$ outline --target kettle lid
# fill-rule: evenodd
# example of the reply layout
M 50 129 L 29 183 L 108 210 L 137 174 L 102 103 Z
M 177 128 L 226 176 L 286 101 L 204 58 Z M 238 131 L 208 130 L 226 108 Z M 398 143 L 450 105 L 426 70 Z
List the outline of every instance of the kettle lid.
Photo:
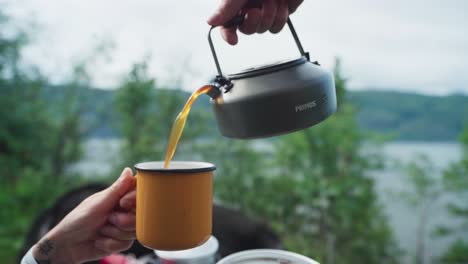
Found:
M 274 63 L 249 68 L 237 73 L 228 75 L 228 79 L 233 80 L 257 76 L 265 74 L 271 73 L 282 70 L 299 65 L 303 64 L 308 62 L 307 58 L 303 56 L 299 58 L 290 60 L 276 62 Z M 313 63 L 317 64 L 316 62 Z

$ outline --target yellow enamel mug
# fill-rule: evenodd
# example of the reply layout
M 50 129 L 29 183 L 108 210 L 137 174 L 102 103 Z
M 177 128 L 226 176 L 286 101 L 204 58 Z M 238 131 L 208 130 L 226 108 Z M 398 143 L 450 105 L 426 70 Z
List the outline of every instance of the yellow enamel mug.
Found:
M 136 233 L 138 241 L 143 245 L 152 249 L 172 251 L 193 248 L 202 244 L 210 238 L 212 231 L 212 207 L 213 173 L 216 168 L 214 164 L 202 162 L 172 161 L 168 169 L 164 169 L 164 161 L 139 163 L 134 166 L 137 172 Z

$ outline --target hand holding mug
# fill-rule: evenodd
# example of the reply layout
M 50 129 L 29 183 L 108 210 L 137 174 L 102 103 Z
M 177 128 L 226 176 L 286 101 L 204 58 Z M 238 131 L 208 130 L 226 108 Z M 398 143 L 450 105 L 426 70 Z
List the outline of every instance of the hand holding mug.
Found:
M 124 251 L 132 245 L 136 235 L 141 244 L 154 249 L 165 250 L 182 250 L 199 246 L 209 239 L 212 231 L 212 191 L 214 164 L 198 162 L 173 162 L 167 170 L 163 168 L 164 162 L 150 162 L 137 164 L 135 167 L 138 172 L 137 178 L 133 176 L 131 169 L 126 168 L 118 179 L 110 187 L 87 198 L 73 210 L 56 226 L 43 237 L 33 248 L 33 257 L 39 261 L 48 261 L 52 263 L 80 263 L 100 259 L 113 253 Z
M 131 169 L 126 168 L 117 180 L 110 187 L 87 198 L 64 218 L 61 222 L 45 235 L 33 248 L 33 256 L 37 261 L 47 260 L 51 263 L 79 263 L 99 259 L 113 253 L 123 251 L 129 248 L 132 244 L 135 238 L 135 193 L 136 179 L 133 177 Z

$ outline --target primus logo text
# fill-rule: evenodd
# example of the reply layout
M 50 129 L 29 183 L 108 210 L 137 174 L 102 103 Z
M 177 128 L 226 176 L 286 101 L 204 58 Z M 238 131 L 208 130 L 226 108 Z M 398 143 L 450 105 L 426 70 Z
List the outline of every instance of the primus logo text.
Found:
M 315 99 L 314 101 L 309 102 L 305 104 L 295 106 L 295 112 L 301 112 L 306 110 L 311 109 L 317 106 Z

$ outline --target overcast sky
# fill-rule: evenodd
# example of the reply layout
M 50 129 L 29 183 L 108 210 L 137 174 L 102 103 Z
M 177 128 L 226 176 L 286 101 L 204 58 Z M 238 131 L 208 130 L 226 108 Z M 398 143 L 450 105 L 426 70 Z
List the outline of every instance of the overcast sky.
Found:
M 335 0 L 319 1 L 307 0 L 292 18 L 305 49 L 326 68 L 331 69 L 335 56 L 341 56 L 345 73 L 349 78 L 352 89 L 394 89 L 432 94 L 468 93 L 468 0 L 398 0 L 386 1 L 364 0 Z M 157 80 L 166 83 L 182 77 L 184 89 L 194 90 L 216 73 L 206 37 L 209 28 L 205 21 L 219 2 L 218 0 L 180 1 L 142 0 L 0 0 L 0 7 L 4 7 L 17 21 L 34 21 L 39 25 L 34 42 L 26 51 L 26 58 L 40 66 L 51 79 L 60 80 L 66 76 L 71 62 L 75 62 L 89 55 L 96 44 L 106 41 L 115 44 L 111 52 L 112 61 L 99 61 L 92 65 L 96 85 L 103 87 L 114 87 L 129 70 L 131 63 L 142 60 L 145 56 L 150 56 L 150 71 Z M 265 34 L 257 36 L 241 37 L 239 46 L 231 47 L 221 41 L 219 34 L 215 32 L 215 44 L 218 49 L 221 65 L 225 72 L 234 72 L 240 69 L 297 56 L 298 52 L 288 30 L 277 35 Z

